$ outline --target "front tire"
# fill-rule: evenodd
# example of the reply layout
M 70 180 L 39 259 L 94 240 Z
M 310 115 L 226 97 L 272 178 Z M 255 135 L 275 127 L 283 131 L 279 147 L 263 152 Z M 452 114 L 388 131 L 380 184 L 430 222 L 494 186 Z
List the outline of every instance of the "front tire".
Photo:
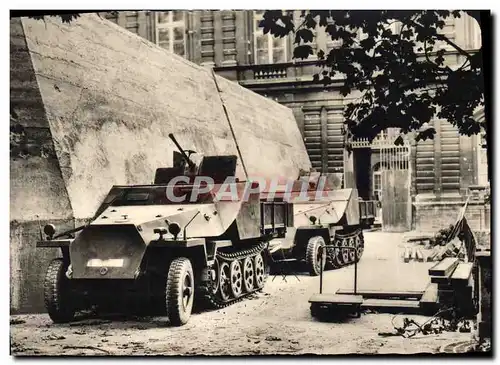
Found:
M 75 310 L 71 300 L 70 285 L 69 279 L 65 275 L 68 265 L 60 258 L 56 258 L 51 261 L 47 270 L 44 283 L 44 302 L 49 316 L 54 323 L 67 323 L 74 319 Z
M 194 298 L 194 276 L 192 266 L 189 259 L 181 257 L 174 259 L 170 265 L 167 279 L 166 292 L 166 301 L 167 315 L 172 325 L 177 326 L 181 326 L 187 323 L 190 317 L 192 310 Z
M 316 276 L 320 275 L 322 269 L 324 270 L 326 259 L 326 245 L 324 240 L 322 236 L 317 236 L 309 239 L 306 252 L 306 262 L 309 272 L 311 276 Z M 320 255 L 321 249 L 323 249 L 323 257 L 321 260 Z

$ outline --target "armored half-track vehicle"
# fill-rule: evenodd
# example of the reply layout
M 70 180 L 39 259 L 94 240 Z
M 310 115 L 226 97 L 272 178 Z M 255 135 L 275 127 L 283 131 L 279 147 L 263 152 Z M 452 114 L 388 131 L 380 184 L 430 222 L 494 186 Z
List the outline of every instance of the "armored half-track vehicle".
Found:
M 247 199 L 216 198 L 217 189 L 222 187 L 227 177 L 235 176 L 237 156 L 202 156 L 200 164 L 195 164 L 191 157 L 192 151 L 184 151 L 171 134 L 170 136 L 181 152 L 174 152 L 174 167 L 157 169 L 153 185 L 113 186 L 89 224 L 70 231 L 57 234 L 53 225 L 44 226 L 45 239 L 37 243 L 37 247 L 59 247 L 63 257 L 54 259 L 48 267 L 45 280 L 45 303 L 50 318 L 55 322 L 67 322 L 73 319 L 76 311 L 89 308 L 128 307 L 151 314 L 167 315 L 172 325 L 183 325 L 188 321 L 195 301 L 211 308 L 221 308 L 263 288 L 268 272 L 269 259 L 268 250 L 269 240 L 273 237 L 285 235 L 291 213 L 290 203 L 282 202 L 260 202 L 259 193 L 250 192 Z M 216 185 L 209 191 L 193 184 L 197 176 L 211 177 Z M 250 184 L 234 180 L 229 187 L 243 197 Z
M 286 238 L 282 239 L 277 246 L 275 241 L 271 242 L 270 250 L 273 263 L 280 264 L 291 261 L 298 261 L 306 264 L 307 269 L 312 276 L 318 276 L 321 270 L 338 268 L 352 264 L 363 256 L 364 246 L 363 229 L 367 227 L 373 222 L 375 203 L 368 201 L 360 201 L 356 189 L 333 189 L 327 186 L 321 193 L 321 198 L 317 199 L 317 191 L 314 182 L 311 188 L 306 188 L 308 199 L 293 199 L 293 227 L 287 230 Z M 326 251 L 326 259 L 321 260 L 320 250 L 322 246 Z

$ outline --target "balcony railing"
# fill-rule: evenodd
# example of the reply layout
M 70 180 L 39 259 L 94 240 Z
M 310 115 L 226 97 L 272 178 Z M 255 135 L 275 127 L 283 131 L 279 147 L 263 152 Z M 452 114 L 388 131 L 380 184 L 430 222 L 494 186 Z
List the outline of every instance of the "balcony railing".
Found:
M 218 66 L 213 69 L 221 76 L 233 81 L 238 82 L 243 86 L 258 89 L 262 86 L 266 88 L 272 85 L 279 86 L 291 85 L 296 86 L 308 85 L 309 86 L 313 85 L 313 75 L 322 71 L 322 67 L 319 66 L 320 61 L 311 58 L 307 60 L 298 60 L 290 62 L 271 64 L 226 65 L 222 66 Z M 454 65 L 462 65 L 463 61 L 459 63 L 461 55 L 456 52 L 449 52 L 445 55 L 448 60 L 447 64 Z M 337 73 L 334 78 L 335 85 L 330 85 L 330 87 L 335 87 L 341 85 L 344 75 Z M 313 86 L 319 88 L 324 88 L 323 83 L 318 83 Z
M 217 74 L 233 81 L 237 81 L 244 86 L 257 86 L 271 84 L 286 84 L 288 83 L 296 85 L 301 84 L 313 84 L 313 75 L 321 70 L 316 59 L 298 62 L 290 62 L 275 64 L 247 65 L 223 66 L 214 68 Z M 323 84 L 318 84 L 318 87 L 323 87 Z M 336 76 L 340 79 L 340 75 Z
M 372 148 L 391 147 L 395 147 L 395 142 L 398 136 L 378 136 L 371 142 L 366 138 L 359 138 L 352 142 L 352 148 Z M 407 137 L 403 137 L 403 146 L 409 146 L 410 142 Z
M 287 67 L 282 65 L 266 65 L 265 67 L 261 67 L 255 66 L 259 68 L 254 69 L 254 79 L 278 79 L 287 78 Z

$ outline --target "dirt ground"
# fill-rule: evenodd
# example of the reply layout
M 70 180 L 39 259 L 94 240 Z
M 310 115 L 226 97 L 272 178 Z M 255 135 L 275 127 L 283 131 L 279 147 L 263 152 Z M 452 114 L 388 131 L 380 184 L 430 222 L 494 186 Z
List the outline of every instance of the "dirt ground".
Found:
M 319 278 L 301 274 L 296 276 L 289 274 L 284 280 L 281 276 L 269 277 L 263 292 L 251 298 L 221 310 L 194 313 L 187 325 L 180 327 L 170 327 L 166 318 L 157 317 L 137 320 L 113 318 L 98 319 L 88 318 L 70 324 L 54 325 L 46 314 L 11 316 L 11 354 L 15 356 L 22 355 L 227 355 L 265 355 L 280 354 L 289 355 L 312 354 L 395 354 L 438 353 L 445 347 L 452 348 L 457 343 L 466 344 L 472 339 L 471 333 L 447 332 L 435 335 L 417 335 L 409 339 L 398 337 L 381 337 L 378 332 L 393 331 L 393 324 L 400 326 L 404 317 L 412 318 L 421 324 L 429 318 L 417 315 L 397 315 L 378 313 L 365 313 L 359 318 L 348 319 L 341 322 L 320 322 L 310 316 L 308 298 L 319 290 Z M 358 289 L 423 290 L 429 281 L 427 270 L 432 263 L 411 262 L 405 264 L 401 257 L 404 246 L 401 234 L 374 232 L 366 232 L 366 249 L 358 267 Z M 354 268 L 350 266 L 325 273 L 324 291 L 333 293 L 340 288 L 352 288 Z

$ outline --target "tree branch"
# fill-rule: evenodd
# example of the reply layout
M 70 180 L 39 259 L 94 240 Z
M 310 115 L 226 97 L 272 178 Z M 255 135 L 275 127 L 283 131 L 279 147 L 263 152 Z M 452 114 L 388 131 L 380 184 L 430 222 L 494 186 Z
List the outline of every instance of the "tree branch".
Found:
M 434 66 L 435 69 L 441 71 L 446 71 L 446 73 L 452 72 L 451 68 L 449 66 L 441 67 L 430 59 L 428 54 L 427 47 L 427 39 L 425 39 L 424 42 L 424 52 L 427 62 Z
M 470 64 L 470 60 L 467 58 L 465 61 L 457 70 L 458 71 L 462 70 L 469 62 L 469 66 Z
M 437 33 L 437 31 L 436 30 L 435 36 L 436 38 L 445 42 L 452 47 L 460 54 L 470 59 L 471 58 L 471 54 L 467 52 L 453 42 L 451 41 L 445 36 L 441 34 Z M 417 28 L 425 31 L 425 27 L 422 25 L 411 19 L 409 21 Z

